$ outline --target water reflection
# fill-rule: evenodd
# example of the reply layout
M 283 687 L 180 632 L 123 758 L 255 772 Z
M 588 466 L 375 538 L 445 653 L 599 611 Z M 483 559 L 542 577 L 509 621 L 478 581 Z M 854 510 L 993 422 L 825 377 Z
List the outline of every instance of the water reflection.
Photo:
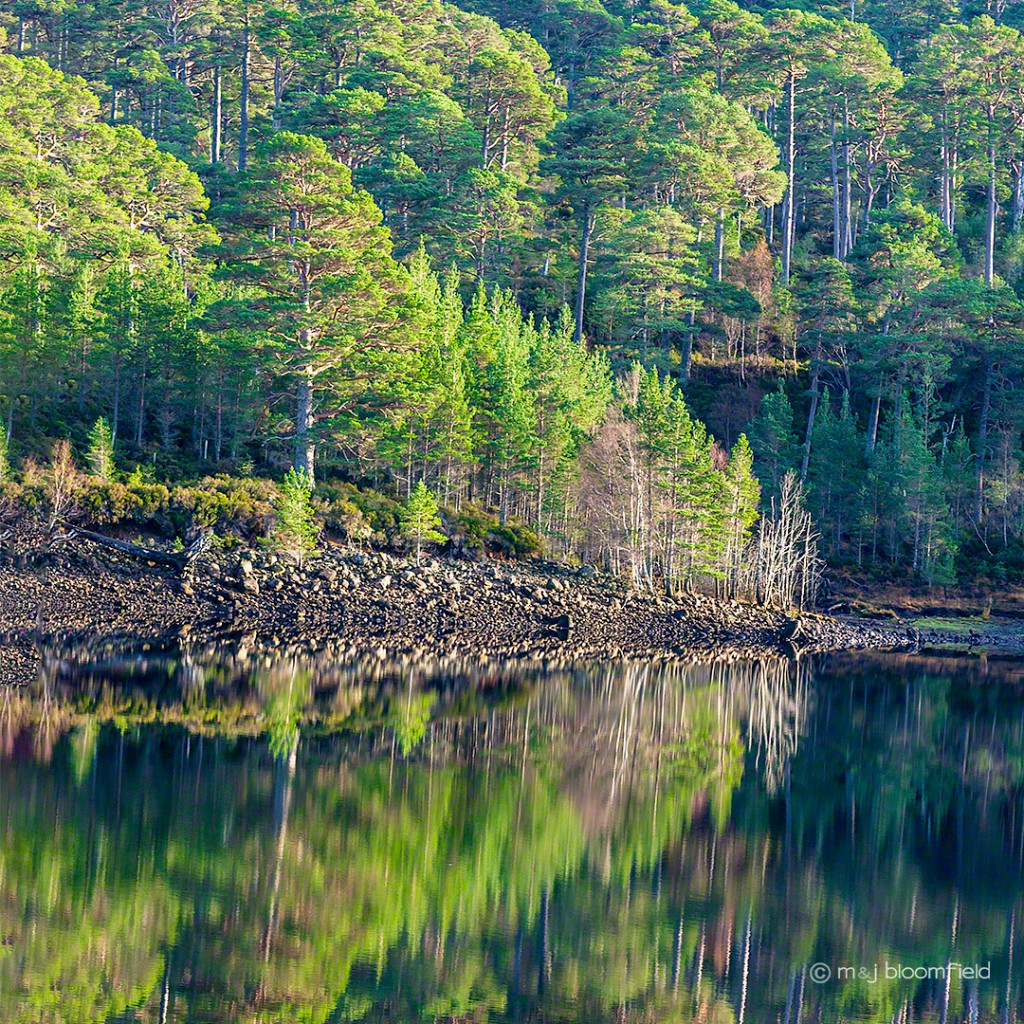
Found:
M 287 659 L 271 663 L 189 652 L 88 667 L 50 662 L 33 694 L 0 691 L 0 1017 L 4 1022 L 693 1021 L 1011 1021 L 1023 1011 L 1018 978 L 1024 860 L 1024 706 L 1018 668 L 889 657 L 680 666 L 461 666 Z M 951 963 L 990 965 L 991 978 L 971 979 L 945 967 Z M 933 975 L 887 979 L 885 965 Z M 819 962 L 834 971 L 828 983 L 814 983 Z

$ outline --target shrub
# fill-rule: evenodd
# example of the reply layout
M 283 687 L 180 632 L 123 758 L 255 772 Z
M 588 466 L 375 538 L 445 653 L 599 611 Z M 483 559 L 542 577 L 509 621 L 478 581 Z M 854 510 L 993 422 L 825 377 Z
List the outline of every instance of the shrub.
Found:
M 402 504 L 374 490 L 361 490 L 348 483 L 330 482 L 319 486 L 318 493 L 326 503 L 326 516 L 333 529 L 337 529 L 352 539 L 359 539 L 348 534 L 344 525 L 344 518 L 352 515 L 350 506 L 354 507 L 370 531 L 369 537 L 364 534 L 363 539 L 372 539 L 378 543 L 387 543 L 397 535 L 401 527 Z M 349 521 L 354 528 L 360 529 L 359 521 L 353 518 Z
M 370 540 L 373 534 L 373 529 L 361 510 L 354 502 L 344 499 L 337 499 L 333 501 L 323 503 L 323 512 L 327 529 L 340 535 L 351 543 L 362 543 Z
M 270 481 L 254 479 L 238 479 L 220 475 L 204 478 L 196 485 L 176 487 L 171 491 L 169 509 L 173 527 L 177 532 L 184 533 L 195 528 L 213 529 L 219 533 L 231 532 L 245 536 L 266 536 L 275 520 L 275 506 L 279 496 L 278 488 Z
M 90 482 L 83 491 L 81 499 L 81 509 L 88 522 L 93 525 L 101 526 L 119 523 L 126 519 L 134 513 L 136 501 L 135 497 L 125 484 L 100 480 Z
M 474 549 L 481 550 L 485 548 L 488 534 L 498 526 L 498 520 L 475 505 L 464 505 L 451 519 L 457 532 L 463 539 L 465 546 Z
M 170 520 L 171 492 L 162 484 L 136 482 L 130 477 L 127 483 L 93 480 L 87 482 L 81 498 L 81 509 L 88 521 L 95 525 L 113 525 L 129 520 L 138 524 L 155 526 L 165 532 L 174 532 Z
M 489 532 L 487 536 L 488 547 L 514 557 L 523 557 L 539 553 L 542 547 L 541 539 L 535 531 L 524 523 L 509 518 L 504 525 L 498 525 Z
M 133 505 L 130 511 L 132 518 L 139 523 L 155 523 L 159 525 L 165 525 L 170 507 L 171 493 L 166 485 L 155 483 L 133 483 L 129 482 L 129 489 L 133 499 Z
M 489 550 L 513 557 L 522 557 L 538 553 L 542 546 L 540 537 L 536 532 L 516 518 L 509 518 L 504 525 L 494 516 L 474 505 L 466 505 L 452 517 L 452 521 L 462 538 L 465 547 L 477 550 Z

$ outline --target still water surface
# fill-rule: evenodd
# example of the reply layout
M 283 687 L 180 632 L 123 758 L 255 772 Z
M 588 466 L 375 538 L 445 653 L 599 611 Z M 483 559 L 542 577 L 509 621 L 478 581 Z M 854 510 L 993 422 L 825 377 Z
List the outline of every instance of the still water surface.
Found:
M 22 1022 L 555 1022 L 1006 1022 L 1024 1018 L 1024 667 L 882 656 L 677 667 L 626 665 L 547 669 L 414 666 L 289 660 L 259 665 L 224 657 L 189 657 L 76 669 L 51 665 L 33 694 L 0 691 L 0 1022 Z

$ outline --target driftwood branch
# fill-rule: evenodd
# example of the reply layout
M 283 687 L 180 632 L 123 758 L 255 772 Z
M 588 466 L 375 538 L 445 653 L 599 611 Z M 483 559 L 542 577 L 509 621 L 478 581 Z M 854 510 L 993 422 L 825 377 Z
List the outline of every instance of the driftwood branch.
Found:
M 108 548 L 129 556 L 155 564 L 169 566 L 183 572 L 189 567 L 196 556 L 209 547 L 209 539 L 205 534 L 200 536 L 187 548 L 179 553 L 162 552 L 129 542 L 120 540 L 80 528 L 74 528 L 61 539 L 72 539 L 81 538 L 99 546 Z

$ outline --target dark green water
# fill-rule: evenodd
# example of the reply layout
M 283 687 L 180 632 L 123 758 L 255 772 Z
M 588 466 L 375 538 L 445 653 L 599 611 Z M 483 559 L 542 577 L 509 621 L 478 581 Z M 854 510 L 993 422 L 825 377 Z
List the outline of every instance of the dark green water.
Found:
M 255 670 L 243 663 L 195 657 L 183 662 L 106 666 L 87 672 L 52 666 L 32 695 L 0 692 L 0 1022 L 22 1022 L 663 1021 L 667 1022 L 1010 1021 L 1024 1019 L 1024 668 L 877 656 L 680 668 L 622 666 L 550 670 L 436 669 L 282 662 Z

